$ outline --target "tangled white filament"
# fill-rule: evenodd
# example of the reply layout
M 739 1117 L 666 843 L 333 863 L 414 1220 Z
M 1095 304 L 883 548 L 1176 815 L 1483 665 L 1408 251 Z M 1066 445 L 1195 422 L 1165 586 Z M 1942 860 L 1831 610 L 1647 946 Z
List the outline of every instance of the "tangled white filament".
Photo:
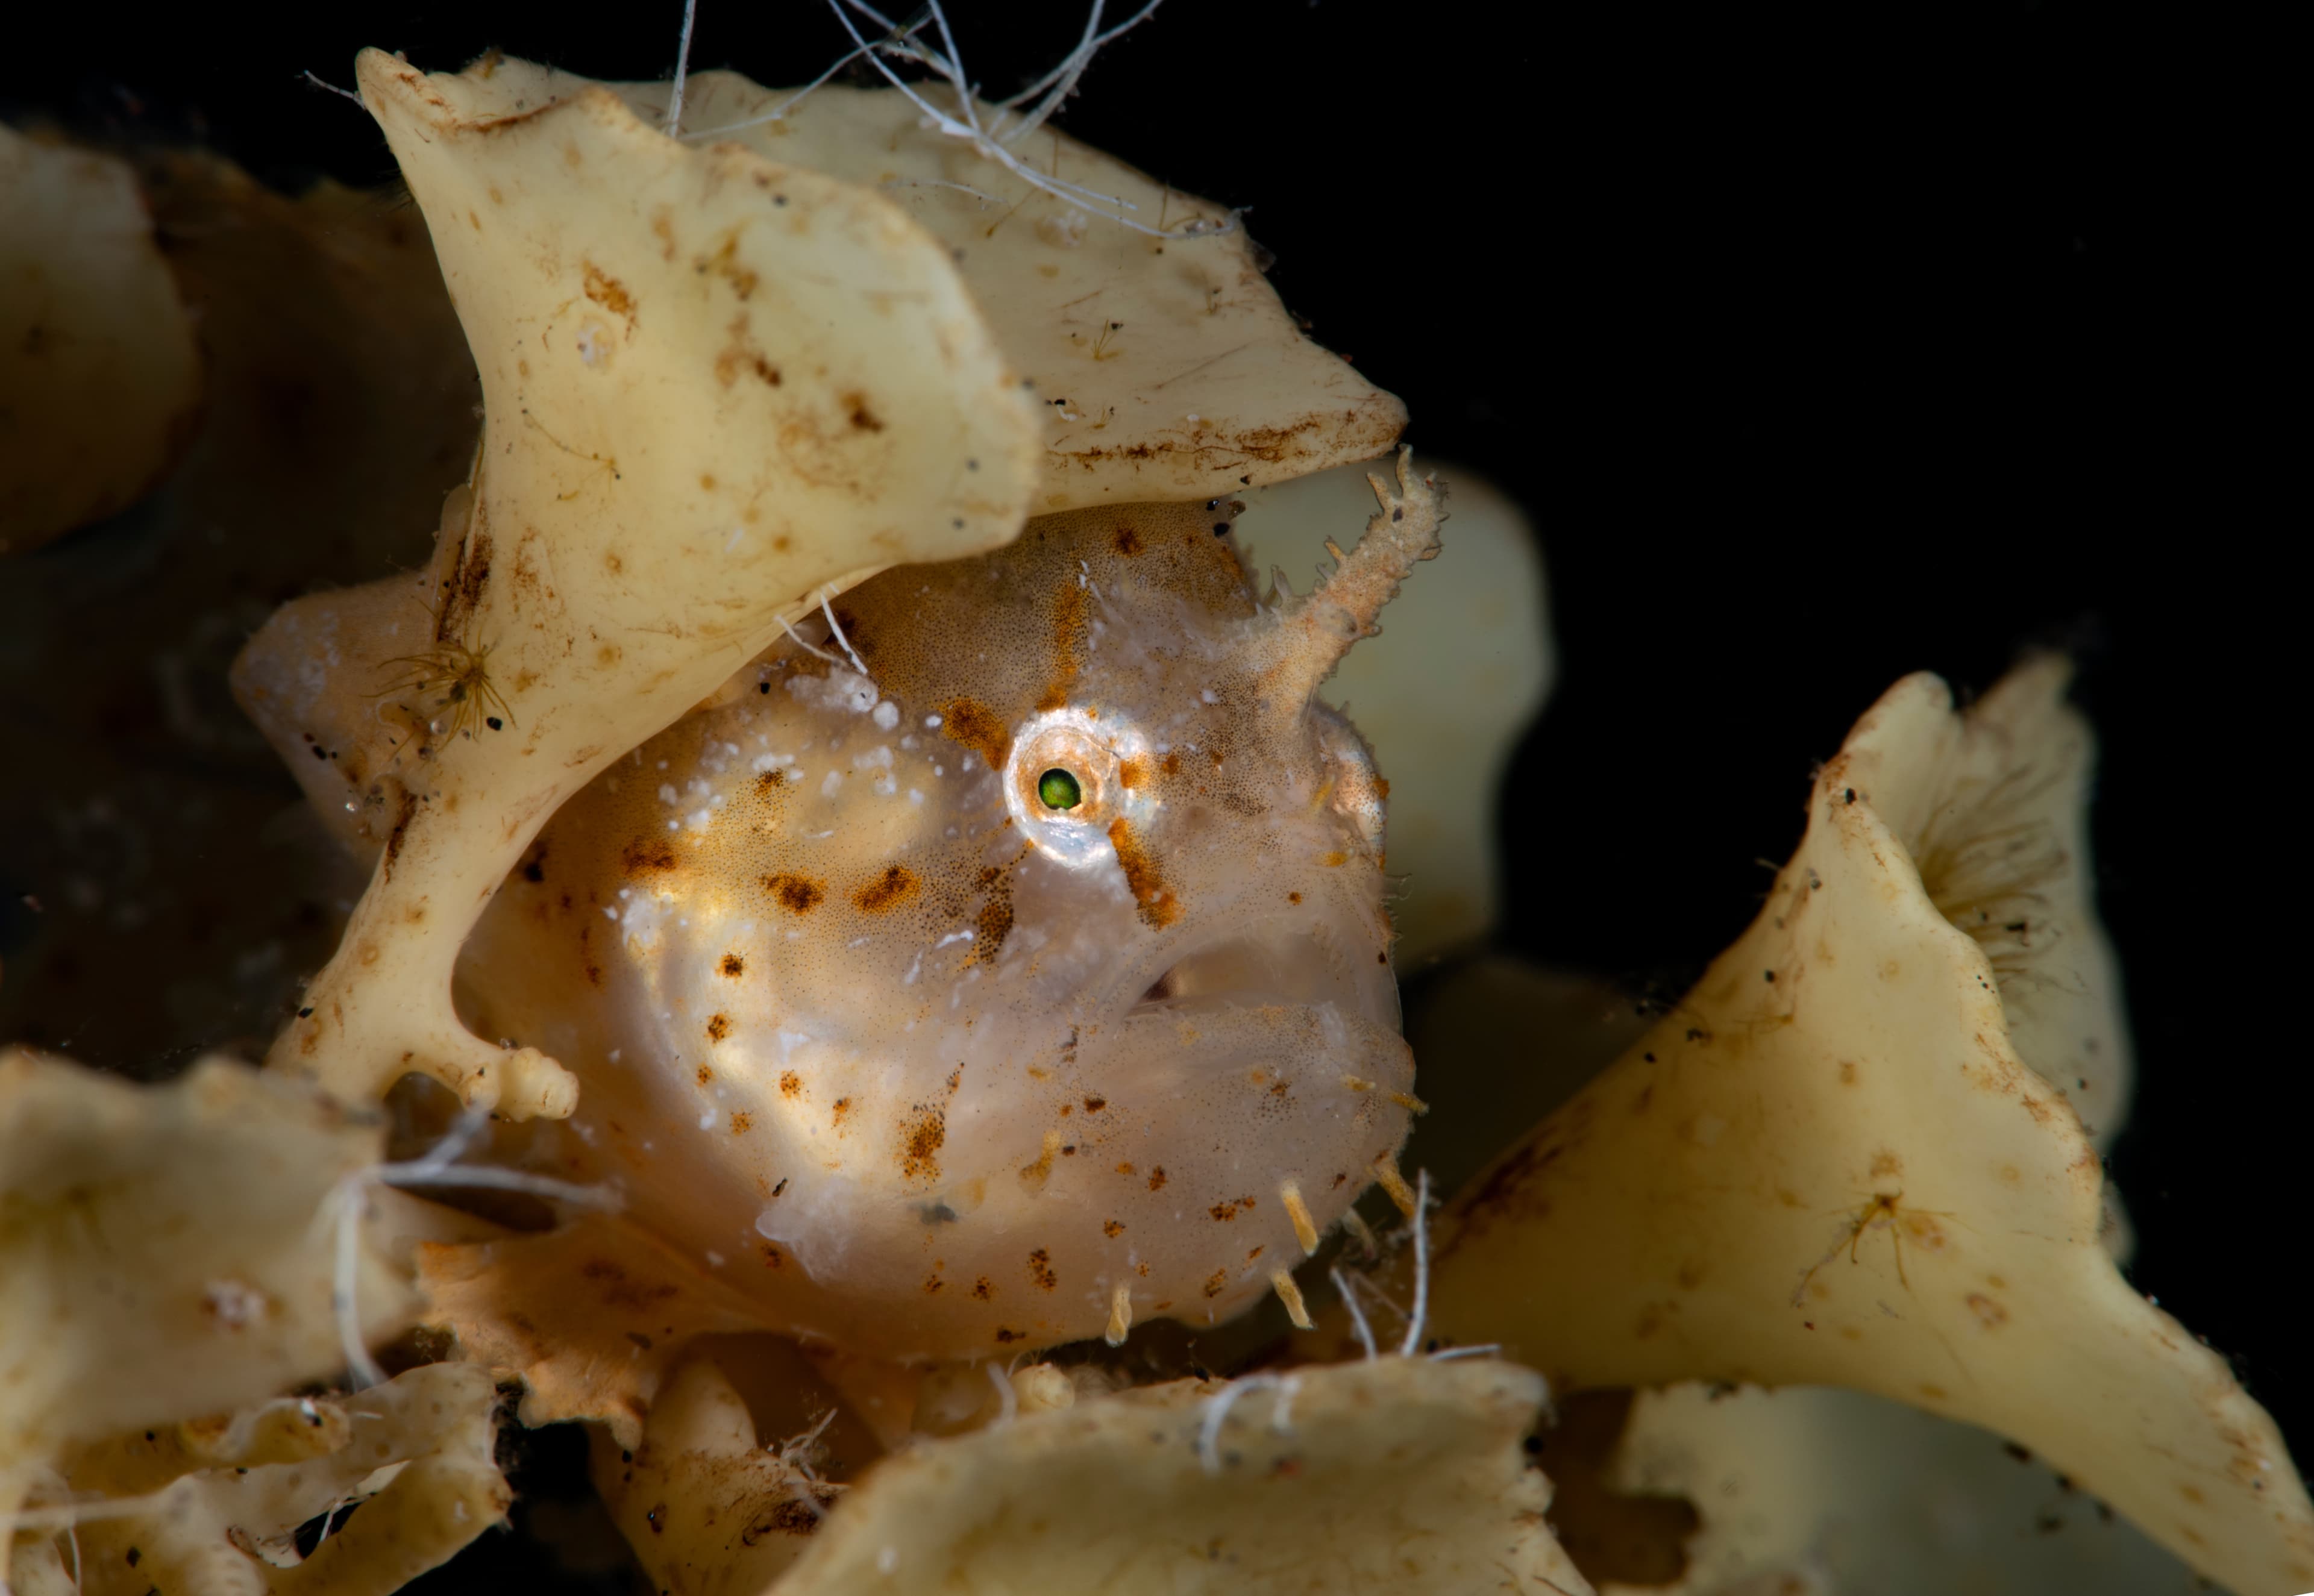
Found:
M 1219 1474 L 1222 1465 L 1218 1442 L 1231 1409 L 1241 1398 L 1259 1389 L 1276 1389 L 1279 1393 L 1271 1415 L 1270 1428 L 1276 1434 L 1291 1434 L 1291 1405 L 1302 1384 L 1299 1376 L 1258 1373 L 1228 1383 L 1207 1402 L 1202 1416 L 1197 1447 L 1202 1467 L 1208 1475 Z
M 582 1186 L 518 1170 L 457 1163 L 479 1136 L 490 1117 L 486 1107 L 466 1109 L 440 1140 L 417 1160 L 377 1164 L 352 1171 L 332 1185 L 317 1214 L 317 1222 L 333 1226 L 335 1244 L 332 1304 L 353 1389 L 384 1383 L 385 1376 L 363 1343 L 357 1301 L 359 1271 L 359 1227 L 367 1189 L 380 1185 L 399 1187 L 452 1186 L 521 1191 L 547 1200 L 599 1208 L 615 1207 L 617 1199 L 599 1187 Z
M 1017 157 L 1009 145 L 1045 120 L 1074 86 L 1094 50 L 1148 16 L 1156 7 L 1150 5 L 1108 35 L 1096 33 L 1100 6 L 1079 48 L 1038 86 L 1050 90 L 1022 123 L 1000 136 L 982 122 L 975 87 L 969 81 L 940 0 L 928 0 L 929 19 L 938 34 L 938 48 L 920 40 L 921 22 L 903 30 L 863 0 L 827 0 L 828 5 L 856 47 L 851 58 L 864 57 L 941 134 L 969 143 L 977 153 L 1038 190 L 1151 237 L 1170 235 L 1128 215 L 1140 207 L 1120 196 L 1101 193 L 1037 171 Z M 947 80 L 957 98 L 957 115 L 941 110 L 892 68 L 886 57 L 918 62 Z M 853 12 L 887 30 L 885 38 L 870 42 L 852 18 Z M 1229 231 L 1232 224 L 1190 225 L 1189 231 Z

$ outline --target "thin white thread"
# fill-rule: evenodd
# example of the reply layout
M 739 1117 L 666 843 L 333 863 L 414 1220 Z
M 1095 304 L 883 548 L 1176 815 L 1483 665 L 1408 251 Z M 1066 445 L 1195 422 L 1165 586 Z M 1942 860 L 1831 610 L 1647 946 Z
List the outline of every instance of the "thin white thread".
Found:
M 1448 1348 L 1429 1354 L 1431 1362 L 1441 1362 L 1493 1354 L 1500 1350 L 1500 1344 L 1485 1344 L 1476 1345 Z
M 369 1186 L 461 1186 L 518 1191 L 580 1206 L 615 1207 L 618 1199 L 600 1187 L 583 1186 L 518 1170 L 456 1164 L 488 1124 L 490 1110 L 478 1105 L 464 1111 L 444 1136 L 416 1160 L 381 1164 L 353 1170 L 332 1185 L 316 1217 L 334 1226 L 332 1304 L 351 1386 L 356 1389 L 384 1383 L 387 1378 L 364 1345 L 358 1309 L 359 1269 L 359 1226 Z
M 995 1388 L 1001 1402 L 1001 1410 L 994 1426 L 1001 1428 L 1012 1423 L 1017 1415 L 1018 1399 L 1009 1374 L 1004 1369 L 992 1362 L 984 1366 L 992 1383 Z
M 346 1498 L 329 1504 L 322 1515 L 322 1530 L 317 1537 L 314 1549 L 303 1561 L 310 1561 L 313 1556 L 318 1556 L 322 1548 L 326 1543 L 336 1521 L 336 1516 L 341 1506 L 345 1505 Z
M 772 1449 L 782 1465 L 796 1471 L 815 1483 L 819 1483 L 816 1464 L 813 1460 L 819 1450 L 820 1438 L 836 1415 L 838 1409 L 831 1406 L 811 1427 L 775 1444 Z
M 1273 1410 L 1270 1426 L 1274 1433 L 1291 1434 L 1291 1412 L 1292 1405 L 1301 1388 L 1301 1378 L 1297 1375 L 1288 1375 L 1280 1381 L 1278 1398 Z
M 872 676 L 844 635 L 827 596 L 822 595 L 821 607 L 831 630 L 831 633 L 860 675 L 873 683 Z
M 827 0 L 828 5 L 861 54 L 943 135 L 970 143 L 977 152 L 1037 190 L 1089 208 L 1129 229 L 1156 238 L 1174 235 L 1125 215 L 1140 207 L 1120 196 L 1104 193 L 1047 175 L 1026 164 L 1004 144 L 993 137 L 980 121 L 975 87 L 968 81 L 940 0 L 927 0 L 945 55 L 905 35 L 864 0 Z M 958 116 L 938 109 L 884 60 L 888 55 L 925 65 L 946 79 L 958 96 Z M 888 38 L 870 44 L 852 17 L 854 11 L 888 30 Z M 1234 228 L 1234 221 L 1188 227 L 1185 232 L 1228 232 Z
M 1363 1274 L 1351 1274 L 1345 1279 L 1354 1294 L 1363 1298 L 1368 1304 L 1386 1310 L 1402 1324 L 1408 1320 L 1407 1310 L 1396 1303 L 1368 1276 Z
M 1419 1349 L 1426 1310 L 1429 1260 L 1427 1249 L 1426 1212 L 1429 1203 L 1429 1178 L 1426 1168 L 1418 1173 L 1417 1202 L 1412 1218 L 1416 1277 L 1414 1300 L 1400 1354 L 1411 1358 Z
M 1329 1268 L 1329 1277 L 1350 1316 L 1354 1328 L 1363 1347 L 1365 1359 L 1373 1362 L 1378 1355 L 1377 1345 L 1370 1327 L 1339 1267 Z
M 1094 0 L 1088 12 L 1083 35 L 1076 48 L 1041 77 L 1015 94 L 997 102 L 1000 109 L 1011 110 L 1065 76 L 1073 82 L 1073 70 L 1079 70 L 1090 46 L 1097 35 L 1107 0 Z M 1015 134 L 1006 137 L 1009 143 L 1019 135 Z
M 1208 1401 L 1203 1415 L 1197 1447 L 1201 1464 L 1207 1475 L 1220 1473 L 1221 1462 L 1218 1449 L 1219 1437 L 1229 1412 L 1240 1398 L 1254 1390 L 1279 1384 L 1279 1376 L 1258 1374 L 1228 1384 Z
M 332 1286 L 332 1303 L 342 1350 L 347 1359 L 349 1383 L 357 1389 L 384 1383 L 384 1371 L 370 1356 L 361 1335 L 357 1301 L 358 1273 L 358 1201 L 367 1171 L 358 1171 L 334 1186 L 324 1204 L 325 1212 L 334 1204 L 335 1245 Z
M 1080 45 L 1079 50 L 1057 64 L 1041 78 L 999 103 L 1002 108 L 1010 110 L 1041 92 L 1069 70 L 1071 65 L 1081 54 L 1088 60 L 1093 53 L 1135 28 L 1154 13 L 1163 0 L 1151 0 L 1128 20 Z M 1100 13 L 1100 6 L 1095 5 L 1093 19 L 1087 23 L 1089 37 Z
M 785 618 L 782 617 L 781 625 L 791 641 L 808 654 L 832 666 L 842 665 L 840 660 L 801 638 Z
M 367 110 L 367 105 L 358 93 L 337 86 L 322 79 L 310 70 L 305 70 L 300 75 L 309 83 L 331 93 L 348 100 Z
M 680 128 L 688 74 L 688 62 L 695 20 L 696 0 L 685 0 L 678 51 L 665 130 L 670 137 L 680 137 Z
M 451 1186 L 512 1190 L 584 1206 L 615 1207 L 615 1200 L 600 1187 L 579 1186 L 520 1171 L 484 1166 L 461 1166 L 455 1168 L 419 1174 L 409 1173 L 409 1167 L 378 1166 L 372 1177 L 378 1183 L 397 1186 Z
M 1291 1405 L 1301 1386 L 1300 1377 L 1259 1373 L 1231 1382 L 1206 1402 L 1196 1446 L 1202 1468 L 1209 1475 L 1218 1475 L 1222 1465 L 1218 1442 L 1231 1409 L 1241 1397 L 1263 1389 L 1279 1391 L 1269 1425 L 1275 1434 L 1291 1433 Z
M 810 1428 L 769 1448 L 787 1475 L 785 1485 L 787 1499 L 802 1505 L 817 1523 L 826 1518 L 825 1511 L 817 1497 L 821 1490 L 835 1492 L 847 1488 L 843 1485 L 821 1482 L 814 1459 L 820 1451 L 819 1440 L 839 1411 L 831 1406 Z
M 1078 81 L 1100 49 L 1144 22 L 1156 11 L 1163 0 L 1151 0 L 1126 22 L 1105 32 L 1096 32 L 1106 0 L 1095 0 L 1088 19 L 1085 33 L 1077 48 L 1038 82 L 1001 104 L 1007 112 L 1053 84 L 1051 93 L 1026 117 L 1020 126 L 998 134 L 1003 142 L 1012 145 L 1038 129 L 1075 91 Z
M 1019 128 L 998 136 L 1007 144 L 1017 144 L 1041 125 L 1074 90 L 1077 82 L 1091 61 L 1092 46 L 1105 7 L 1106 0 L 1094 0 L 1088 13 L 1084 34 L 1078 45 L 1043 82 L 1057 84 L 1049 94 L 1025 118 Z

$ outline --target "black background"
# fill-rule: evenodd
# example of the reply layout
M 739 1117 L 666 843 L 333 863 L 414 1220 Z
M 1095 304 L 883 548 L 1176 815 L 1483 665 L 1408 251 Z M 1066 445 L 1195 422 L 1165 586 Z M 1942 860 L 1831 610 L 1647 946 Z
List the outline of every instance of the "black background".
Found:
M 1287 304 L 1413 410 L 1418 449 L 1484 472 L 1524 502 L 1544 540 L 1563 675 L 1503 797 L 1517 948 L 1668 996 L 1740 930 L 1798 834 L 1809 769 L 1898 675 L 1930 667 L 1966 696 L 2036 643 L 2069 646 L 2104 747 L 2096 821 L 2098 893 L 2124 965 L 2142 1074 L 2132 1123 L 2111 1162 L 2142 1239 L 2132 1279 L 2223 1352 L 2302 1447 L 2314 1422 L 2314 1388 L 2289 1303 L 2305 1254 L 2295 1169 L 2305 1131 L 2293 790 L 2296 516 L 2253 487 L 2283 436 L 2257 207 L 2240 173 L 2279 140 L 2257 41 L 2159 10 L 2091 5 L 1546 7 L 1515 13 L 1365 0 L 1176 0 L 1097 64 L 1062 124 L 1180 188 L 1244 207 Z M 373 43 L 448 70 L 492 46 L 600 77 L 663 76 L 674 65 L 680 5 L 372 4 L 281 8 L 45 6 L 6 25 L 0 112 L 45 112 L 85 133 L 203 139 L 273 182 L 391 181 L 384 144 L 361 110 L 299 81 L 304 69 L 348 84 L 355 49 Z M 835 23 L 807 0 L 704 0 L 692 63 L 802 82 L 843 49 Z M 990 93 L 1009 93 L 1075 41 L 1080 8 L 959 0 L 951 12 L 968 64 Z

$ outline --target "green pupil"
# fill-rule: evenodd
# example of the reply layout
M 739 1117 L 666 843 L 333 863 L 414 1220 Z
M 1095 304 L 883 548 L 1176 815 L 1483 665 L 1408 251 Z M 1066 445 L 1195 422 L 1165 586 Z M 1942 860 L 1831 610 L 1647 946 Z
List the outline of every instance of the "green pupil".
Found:
M 1073 809 L 1078 806 L 1082 798 L 1080 784 L 1074 777 L 1065 770 L 1055 768 L 1046 771 L 1039 779 L 1038 789 L 1039 798 L 1047 807 L 1057 810 Z

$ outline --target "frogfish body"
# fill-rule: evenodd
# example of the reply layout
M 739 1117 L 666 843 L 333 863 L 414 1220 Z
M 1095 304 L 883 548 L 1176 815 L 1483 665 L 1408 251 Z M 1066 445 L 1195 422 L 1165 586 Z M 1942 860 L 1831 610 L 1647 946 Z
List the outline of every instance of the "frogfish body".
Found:
M 461 1001 L 479 1031 L 542 1047 L 579 1075 L 580 1104 L 552 1157 L 562 1172 L 609 1183 L 636 1221 L 764 1306 L 769 1322 L 880 1357 L 977 1357 L 1122 1330 L 1138 1315 L 1219 1319 L 1267 1289 L 1373 1180 L 1408 1130 L 1413 1065 L 1399 1028 L 1382 869 L 1382 787 L 1364 743 L 1313 691 L 1423 549 L 1391 549 L 1383 518 L 1315 595 L 1260 602 L 1233 542 L 1228 505 L 1135 505 L 1033 519 L 1012 545 L 966 561 L 893 569 L 838 599 L 827 623 L 771 649 L 705 704 L 614 766 L 552 819 L 467 947 Z

